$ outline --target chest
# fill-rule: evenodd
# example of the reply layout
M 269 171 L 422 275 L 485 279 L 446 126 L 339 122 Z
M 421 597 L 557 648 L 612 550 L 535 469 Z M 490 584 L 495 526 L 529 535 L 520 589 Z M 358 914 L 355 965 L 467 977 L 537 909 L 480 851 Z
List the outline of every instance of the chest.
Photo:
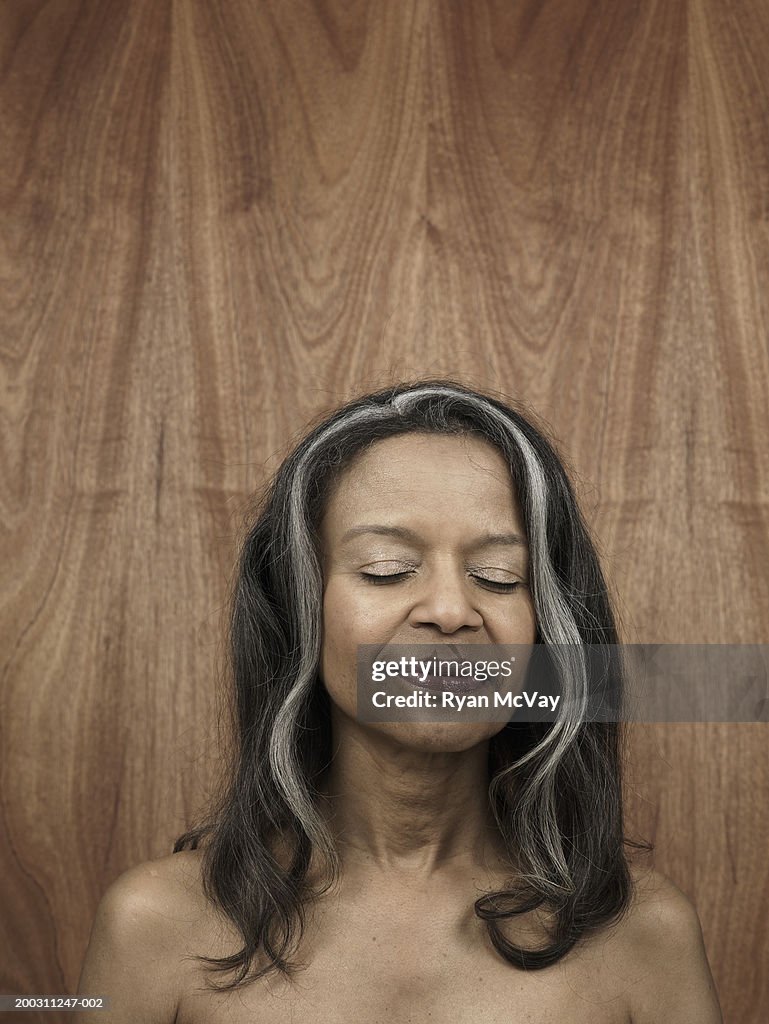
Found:
M 422 1022 L 454 1024 L 580 1024 L 631 1024 L 621 977 L 612 970 L 607 951 L 588 946 L 543 971 L 524 971 L 506 962 L 489 942 L 485 925 L 478 921 L 471 930 L 445 922 L 443 929 L 414 922 L 412 930 L 370 922 L 341 921 L 308 935 L 302 947 L 306 967 L 288 981 L 274 973 L 230 995 L 203 991 L 205 966 L 196 967 L 185 983 L 176 1024 L 398 1024 Z

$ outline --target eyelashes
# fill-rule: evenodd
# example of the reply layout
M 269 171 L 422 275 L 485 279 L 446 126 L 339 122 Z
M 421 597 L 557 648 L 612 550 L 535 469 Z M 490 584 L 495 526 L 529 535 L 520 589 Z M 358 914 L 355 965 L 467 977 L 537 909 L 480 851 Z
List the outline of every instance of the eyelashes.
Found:
M 393 574 L 375 574 L 363 572 L 359 574 L 367 583 L 378 586 L 396 583 L 411 575 L 411 571 L 406 571 Z M 503 593 L 510 593 L 522 585 L 520 582 L 514 582 L 504 583 L 487 579 L 483 577 L 473 576 L 484 588 L 489 588 L 496 592 Z

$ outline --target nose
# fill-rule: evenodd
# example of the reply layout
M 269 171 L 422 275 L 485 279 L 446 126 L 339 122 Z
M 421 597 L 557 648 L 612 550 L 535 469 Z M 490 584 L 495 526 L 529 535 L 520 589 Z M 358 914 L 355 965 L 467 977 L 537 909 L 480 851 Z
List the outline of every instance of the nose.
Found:
M 482 616 L 475 604 L 476 597 L 462 571 L 452 567 L 446 566 L 440 569 L 434 569 L 425 580 L 416 597 L 409 616 L 410 624 L 416 626 L 432 625 L 437 626 L 441 633 L 449 634 L 465 628 L 475 632 L 482 628 L 484 621 Z

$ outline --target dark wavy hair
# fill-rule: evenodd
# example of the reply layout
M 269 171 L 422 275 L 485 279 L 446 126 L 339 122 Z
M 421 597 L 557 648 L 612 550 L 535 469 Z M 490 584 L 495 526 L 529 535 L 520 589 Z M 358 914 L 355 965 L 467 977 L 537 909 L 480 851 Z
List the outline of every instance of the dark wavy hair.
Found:
M 215 972 L 236 971 L 230 982 L 213 988 L 228 991 L 275 970 L 290 975 L 305 923 L 305 906 L 326 891 L 340 875 L 339 856 L 318 807 L 319 782 L 332 757 L 328 695 L 318 677 L 321 649 L 323 584 L 318 534 L 329 490 L 357 454 L 384 438 L 416 432 L 480 437 L 491 443 L 506 459 L 522 510 L 530 551 L 530 582 L 537 623 L 537 643 L 559 653 L 553 662 L 566 699 L 555 722 L 509 722 L 489 742 L 489 798 L 505 847 L 520 870 L 507 888 L 487 893 L 473 903 L 501 957 L 518 968 L 541 969 L 560 961 L 581 937 L 619 919 L 631 905 L 632 881 L 624 847 L 654 848 L 624 837 L 621 775 L 624 735 L 621 721 L 594 721 L 585 714 L 591 692 L 598 684 L 617 698 L 624 690 L 621 662 L 584 657 L 584 649 L 616 650 L 617 626 L 599 560 L 560 456 L 524 406 L 498 393 L 482 393 L 454 380 L 430 378 L 391 386 L 349 402 L 318 423 L 294 446 L 256 502 L 231 587 L 228 654 L 232 745 L 220 787 L 201 823 L 177 838 L 172 851 L 200 848 L 205 895 L 235 924 L 244 942 L 239 953 L 220 958 L 197 956 Z M 535 949 L 522 948 L 506 939 L 499 922 L 543 907 L 551 912 L 550 945 Z M 325 884 L 312 888 L 307 877 L 316 853 L 325 866 Z M 291 856 L 283 863 L 274 850 L 278 837 Z

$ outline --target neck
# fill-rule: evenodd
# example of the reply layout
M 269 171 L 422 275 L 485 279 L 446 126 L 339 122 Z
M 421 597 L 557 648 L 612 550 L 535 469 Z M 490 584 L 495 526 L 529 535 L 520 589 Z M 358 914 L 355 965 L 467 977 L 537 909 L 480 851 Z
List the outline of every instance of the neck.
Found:
M 419 878 L 458 870 L 484 870 L 506 860 L 503 843 L 488 801 L 488 740 L 460 752 L 428 751 L 412 748 L 383 733 L 338 718 L 333 723 L 334 758 L 321 787 L 322 805 L 345 866 L 363 868 L 376 872 L 397 869 Z

